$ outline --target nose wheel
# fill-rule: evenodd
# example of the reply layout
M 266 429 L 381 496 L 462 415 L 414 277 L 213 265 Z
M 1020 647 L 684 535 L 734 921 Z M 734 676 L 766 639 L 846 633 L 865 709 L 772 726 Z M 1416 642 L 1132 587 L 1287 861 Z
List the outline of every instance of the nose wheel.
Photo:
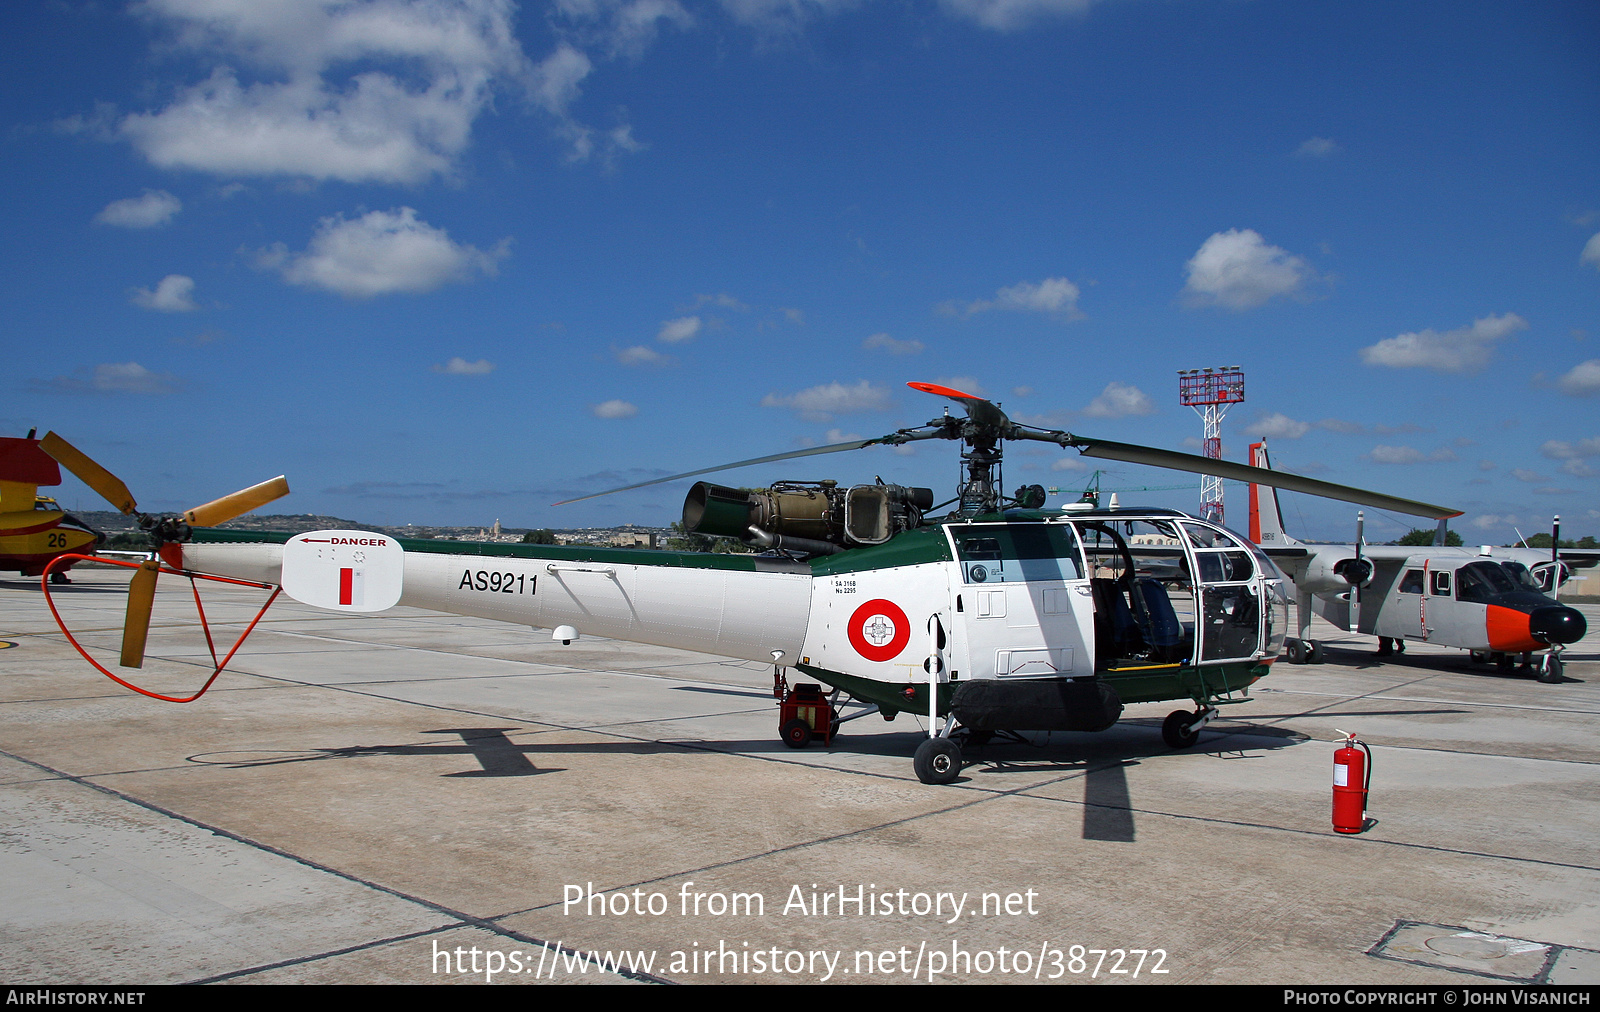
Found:
M 1162 736 L 1167 745 L 1175 749 L 1187 748 L 1197 743 L 1199 731 L 1218 714 L 1216 706 L 1199 708 L 1196 712 L 1176 711 L 1169 714 L 1162 724 Z
M 1537 678 L 1540 682 L 1549 683 L 1558 683 L 1563 681 L 1564 665 L 1558 654 L 1553 650 L 1544 656 L 1538 670 Z

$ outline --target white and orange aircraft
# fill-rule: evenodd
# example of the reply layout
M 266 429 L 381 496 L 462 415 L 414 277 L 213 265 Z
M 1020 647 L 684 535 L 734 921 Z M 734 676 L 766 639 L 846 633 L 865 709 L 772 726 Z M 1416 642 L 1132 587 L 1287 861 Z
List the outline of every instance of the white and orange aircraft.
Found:
M 1600 551 L 1444 546 L 1444 517 L 1432 548 L 1364 544 L 1362 520 L 1358 513 L 1356 542 L 1346 545 L 1304 544 L 1285 533 L 1275 489 L 1264 483 L 1251 485 L 1249 536 L 1290 578 L 1296 603 L 1296 634 L 1285 641 L 1285 657 L 1293 663 L 1321 663 L 1323 644 L 1306 637 L 1314 612 L 1344 630 L 1379 636 L 1379 656 L 1402 652 L 1408 640 L 1466 649 L 1472 662 L 1493 663 L 1506 672 L 1520 665 L 1545 682 L 1561 682 L 1563 675 L 1562 649 L 1586 635 L 1586 620 L 1578 610 L 1562 605 L 1552 597 L 1573 568 L 1600 563 Z M 1265 441 L 1250 445 L 1252 465 L 1271 469 Z M 1559 544 L 1559 517 L 1553 541 Z

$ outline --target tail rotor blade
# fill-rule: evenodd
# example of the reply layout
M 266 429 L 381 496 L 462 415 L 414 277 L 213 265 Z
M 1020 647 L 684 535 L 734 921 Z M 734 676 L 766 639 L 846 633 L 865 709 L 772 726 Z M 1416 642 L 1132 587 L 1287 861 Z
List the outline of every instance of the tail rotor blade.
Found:
M 153 609 L 154 598 L 160 563 L 155 559 L 149 559 L 141 564 L 130 583 L 120 662 L 121 667 L 141 668 Z
M 192 526 L 211 527 L 225 522 L 284 496 L 288 494 L 290 490 L 284 475 L 275 478 L 192 509 L 183 514 L 184 522 Z
M 137 513 L 137 504 L 125 484 L 100 465 L 52 431 L 47 433 L 39 443 L 40 448 L 61 464 L 121 512 L 129 516 Z

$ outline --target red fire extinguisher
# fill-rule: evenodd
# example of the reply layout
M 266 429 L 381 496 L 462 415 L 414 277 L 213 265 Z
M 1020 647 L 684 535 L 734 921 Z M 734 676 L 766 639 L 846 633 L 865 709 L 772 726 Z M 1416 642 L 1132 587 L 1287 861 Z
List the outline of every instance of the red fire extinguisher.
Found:
M 1347 834 L 1361 833 L 1366 827 L 1366 800 L 1370 788 L 1371 764 L 1371 749 L 1351 733 L 1339 731 L 1345 735 L 1344 744 L 1334 755 L 1334 770 L 1332 824 L 1336 832 Z

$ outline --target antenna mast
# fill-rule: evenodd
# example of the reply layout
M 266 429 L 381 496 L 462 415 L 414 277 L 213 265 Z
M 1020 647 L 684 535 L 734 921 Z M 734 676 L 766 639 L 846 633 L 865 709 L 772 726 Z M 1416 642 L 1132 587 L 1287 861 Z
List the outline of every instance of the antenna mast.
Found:
M 1193 408 L 1203 419 L 1204 427 L 1203 455 L 1211 459 L 1222 460 L 1220 426 L 1229 406 L 1245 401 L 1244 376 L 1241 366 L 1178 371 L 1180 403 Z M 1223 485 L 1220 477 L 1203 475 L 1200 496 L 1200 518 L 1219 523 L 1223 522 Z

